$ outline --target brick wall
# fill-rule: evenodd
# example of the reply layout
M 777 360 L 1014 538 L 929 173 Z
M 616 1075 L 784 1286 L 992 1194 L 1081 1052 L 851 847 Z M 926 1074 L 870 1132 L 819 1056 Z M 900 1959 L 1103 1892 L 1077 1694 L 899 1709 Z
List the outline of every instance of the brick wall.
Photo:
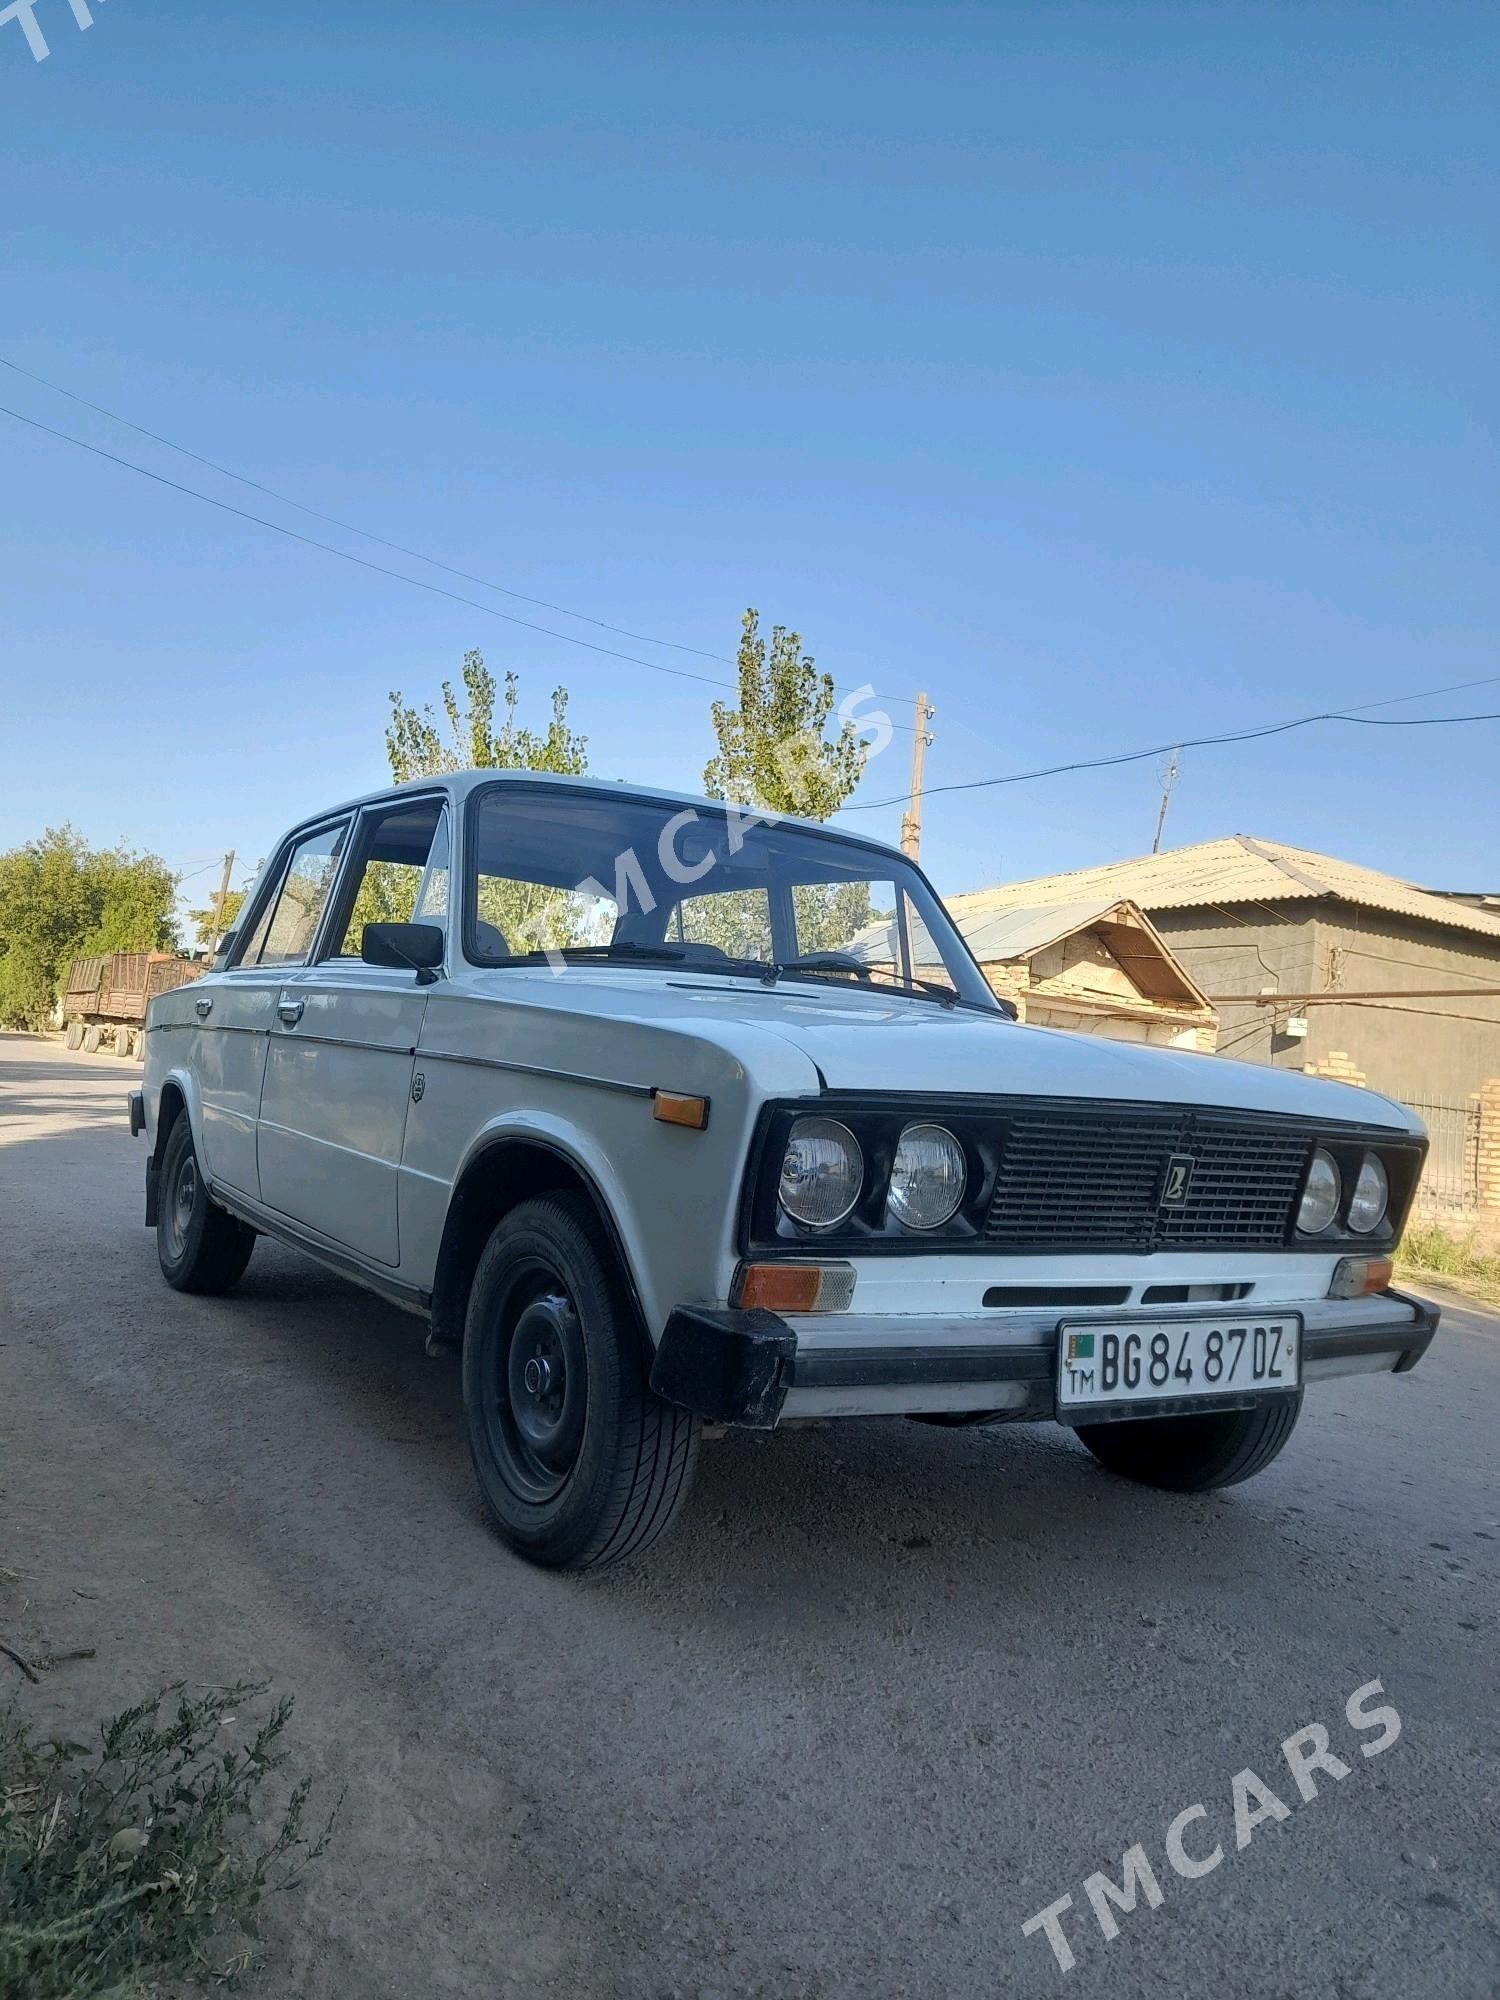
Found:
M 1019 1020 L 1026 1020 L 1026 1001 L 1030 983 L 1029 967 L 1024 961 L 1012 964 L 988 963 L 982 969 L 991 988 L 998 997 L 1012 1001 L 1016 1006 Z
M 1482 1214 L 1500 1214 L 1500 1078 L 1491 1078 L 1484 1083 L 1479 1094 L 1479 1124 L 1477 1158 L 1478 1204 Z
M 1331 1050 L 1321 1061 L 1305 1063 L 1304 1068 L 1305 1074 L 1328 1078 L 1363 1087 L 1367 1080 L 1364 1072 L 1344 1050 Z

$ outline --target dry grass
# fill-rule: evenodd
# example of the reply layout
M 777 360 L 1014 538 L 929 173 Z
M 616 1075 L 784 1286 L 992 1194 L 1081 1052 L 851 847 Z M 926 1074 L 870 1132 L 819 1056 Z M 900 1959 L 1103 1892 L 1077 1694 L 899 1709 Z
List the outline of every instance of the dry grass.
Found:
M 1488 1254 L 1480 1249 L 1473 1234 L 1461 1239 L 1451 1236 L 1435 1225 L 1418 1225 L 1407 1230 L 1398 1257 L 1398 1274 L 1405 1279 L 1442 1283 L 1492 1304 L 1500 1304 L 1500 1255 Z

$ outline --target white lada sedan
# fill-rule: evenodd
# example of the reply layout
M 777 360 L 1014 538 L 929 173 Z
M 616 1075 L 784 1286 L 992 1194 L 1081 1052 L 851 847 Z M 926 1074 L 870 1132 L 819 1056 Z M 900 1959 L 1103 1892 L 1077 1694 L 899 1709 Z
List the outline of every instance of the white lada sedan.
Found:
M 290 832 L 264 870 L 210 976 L 152 1000 L 132 1128 L 148 1136 L 147 1209 L 167 1282 L 183 1291 L 226 1292 L 243 1274 L 257 1235 L 271 1235 L 427 1321 L 431 1345 L 460 1347 L 469 1444 L 483 1500 L 503 1539 L 536 1563 L 586 1569 L 642 1551 L 669 1522 L 686 1492 L 703 1428 L 899 1414 L 940 1422 L 1059 1421 L 1114 1473 L 1177 1492 L 1229 1485 L 1268 1465 L 1293 1431 L 1306 1385 L 1349 1371 L 1410 1369 L 1433 1337 L 1436 1313 L 1390 1289 L 1391 1256 L 1424 1160 L 1423 1128 L 1403 1107 L 1361 1090 L 1264 1068 L 1022 1026 L 990 990 L 923 874 L 891 847 L 743 808 L 525 773 L 471 772 L 406 786 L 319 813 Z

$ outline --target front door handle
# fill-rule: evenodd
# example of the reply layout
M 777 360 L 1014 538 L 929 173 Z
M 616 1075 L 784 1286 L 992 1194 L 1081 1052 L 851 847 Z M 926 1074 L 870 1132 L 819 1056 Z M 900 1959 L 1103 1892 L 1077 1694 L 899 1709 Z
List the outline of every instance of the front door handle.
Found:
M 280 1020 L 288 1027 L 295 1027 L 303 1016 L 305 1001 L 300 999 L 283 999 L 279 1001 L 277 1010 Z
M 204 996 L 195 1000 L 194 1004 L 197 1015 L 200 1020 L 206 1020 L 213 1007 L 213 997 Z

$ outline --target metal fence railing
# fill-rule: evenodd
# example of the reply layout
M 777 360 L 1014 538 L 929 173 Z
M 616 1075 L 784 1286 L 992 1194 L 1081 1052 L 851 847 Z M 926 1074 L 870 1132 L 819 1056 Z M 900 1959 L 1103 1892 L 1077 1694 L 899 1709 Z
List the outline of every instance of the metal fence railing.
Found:
M 1416 1200 L 1416 1213 L 1429 1217 L 1473 1215 L 1478 1207 L 1479 1106 L 1477 1097 L 1450 1099 L 1408 1100 L 1409 1107 L 1425 1120 L 1429 1136 L 1429 1151 Z

